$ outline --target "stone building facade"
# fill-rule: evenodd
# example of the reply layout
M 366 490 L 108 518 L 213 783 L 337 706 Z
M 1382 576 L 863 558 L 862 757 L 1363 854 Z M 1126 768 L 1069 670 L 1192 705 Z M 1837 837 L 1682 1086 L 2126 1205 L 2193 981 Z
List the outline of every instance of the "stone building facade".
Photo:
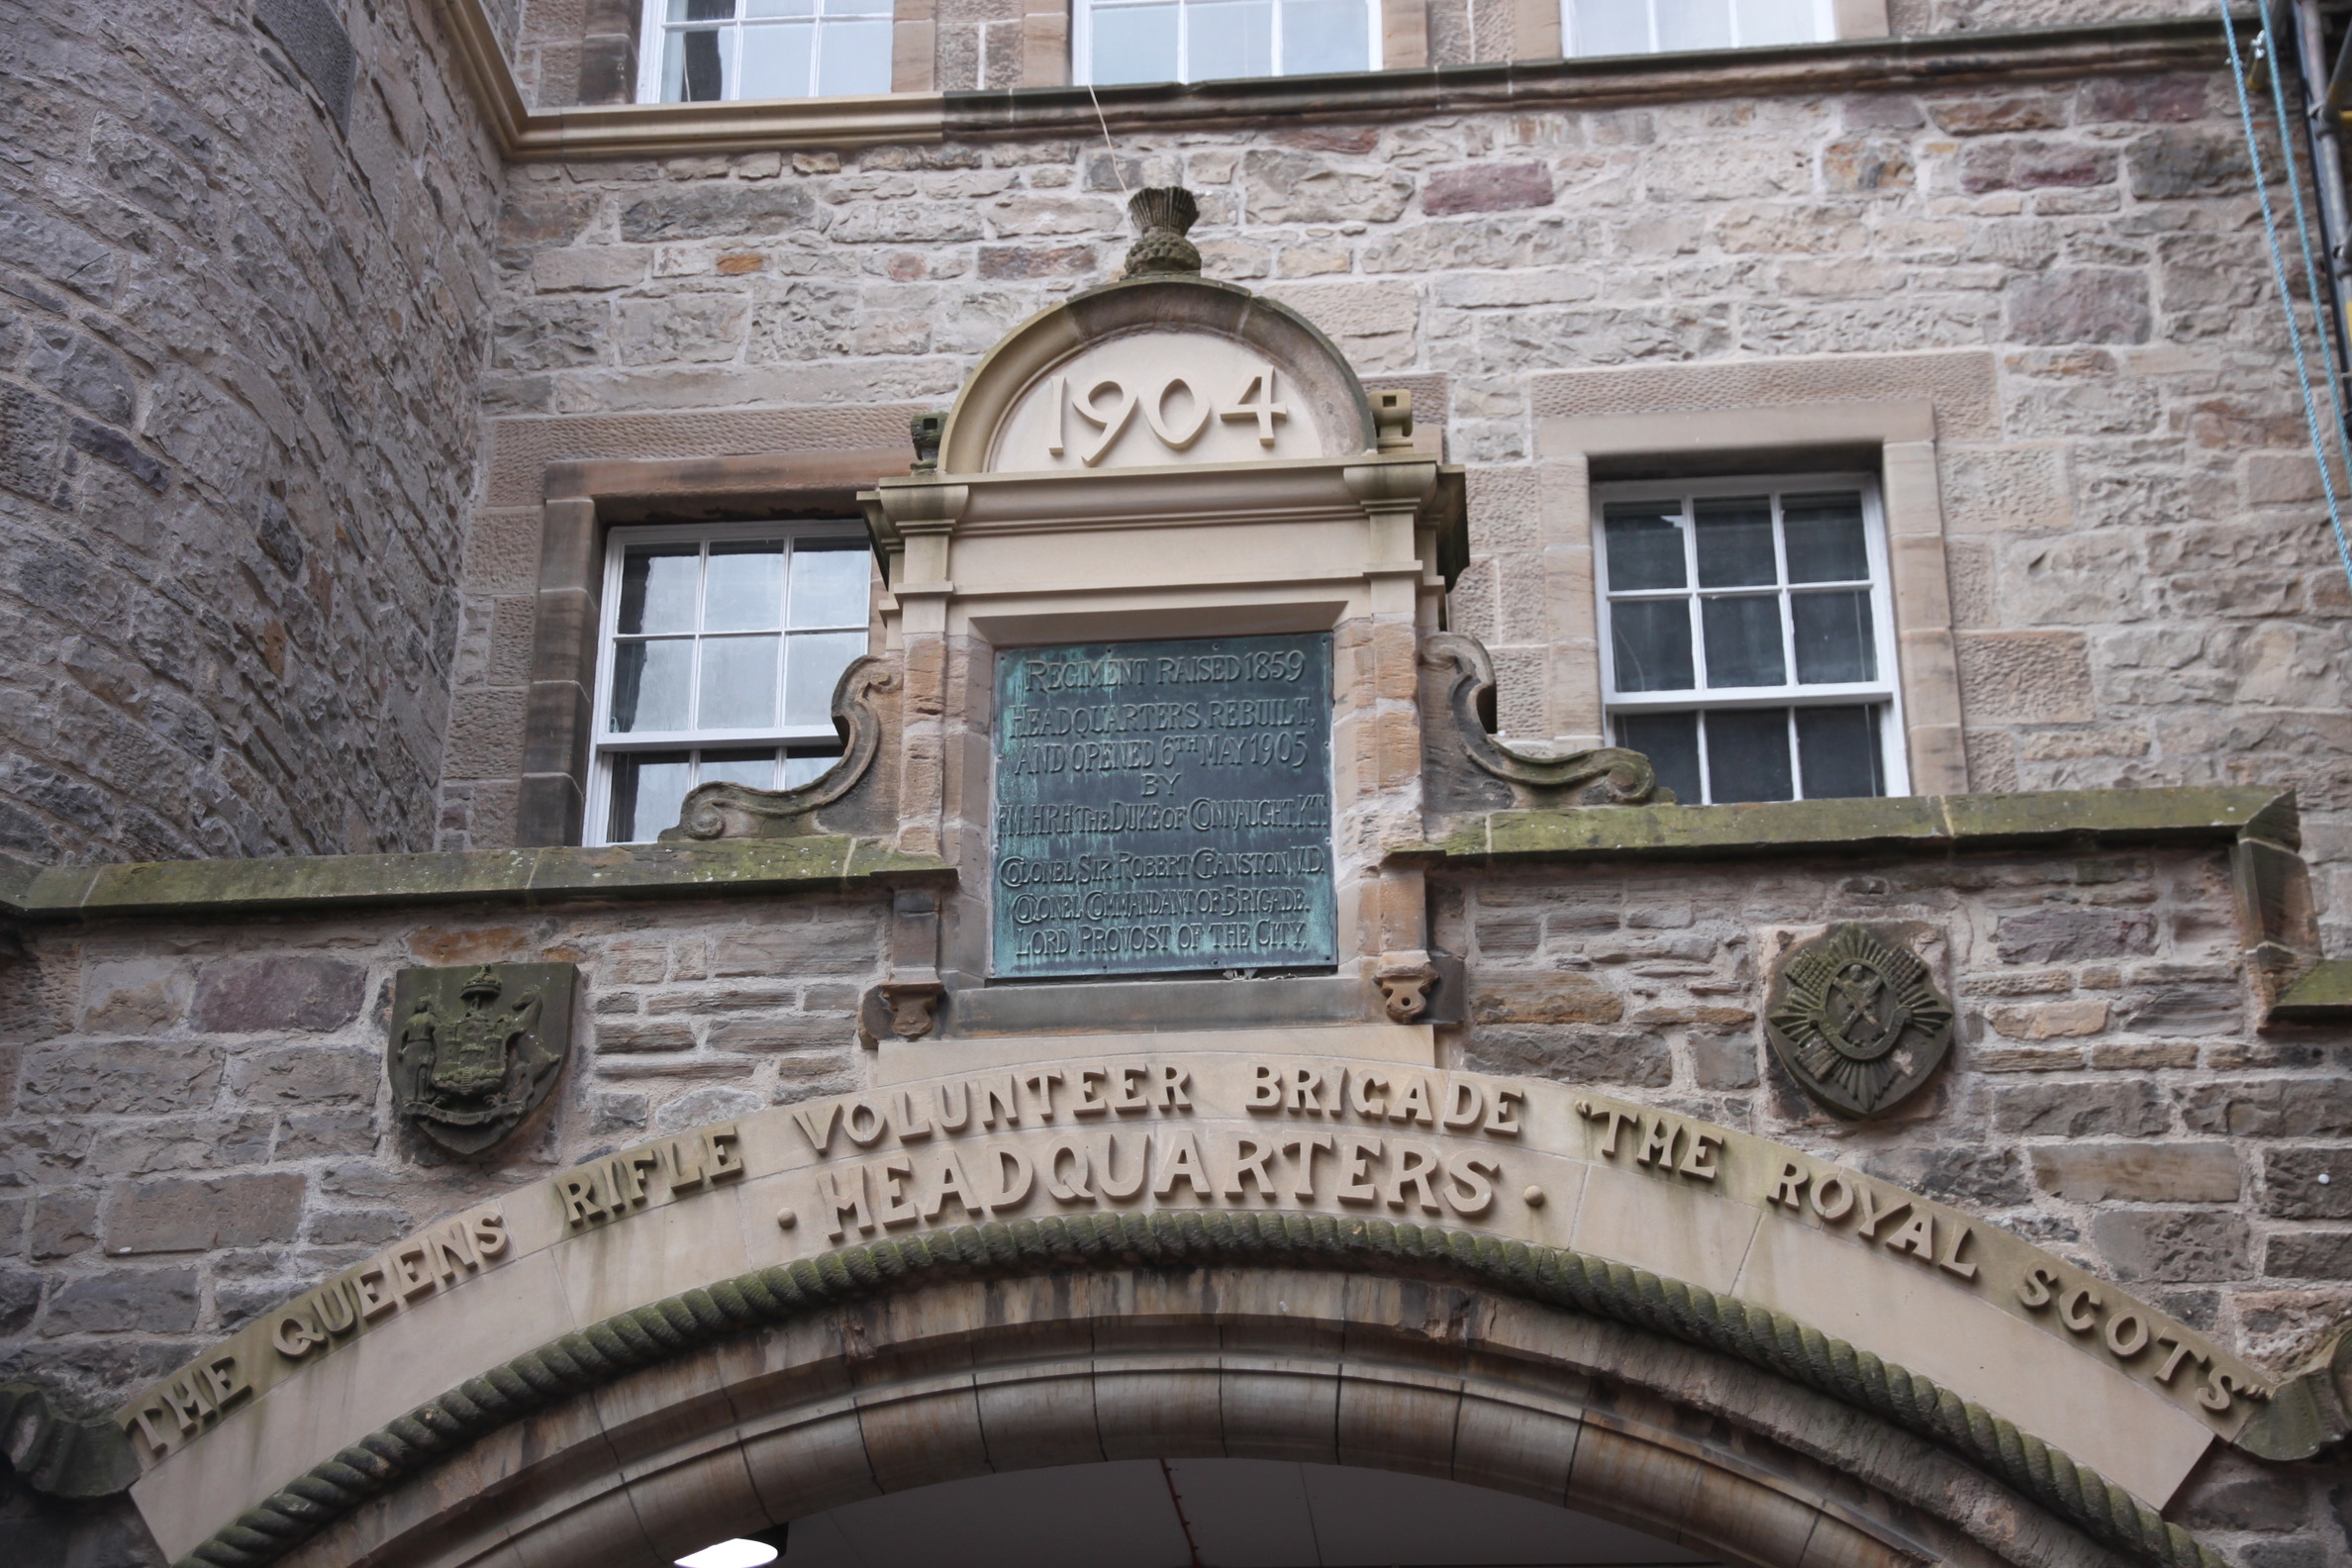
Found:
M 1375 1466 L 1540 1496 L 1737 1561 L 2352 1568 L 2351 600 L 2272 281 L 2260 191 L 2222 32 L 2190 0 L 1892 0 L 1834 6 L 1834 41 L 1784 50 L 1559 61 L 1551 8 L 1383 0 L 1390 68 L 1311 96 L 1281 81 L 1070 87 L 1069 15 L 1035 0 L 901 0 L 889 98 L 815 105 L 635 105 L 639 9 L 608 0 L 0 12 L 0 601 L 17 631 L 0 710 L 0 1536 L 31 1563 L 656 1560 L 867 1494 L 1028 1466 L 1214 1453 Z M 1225 977 L 1203 1019 L 1073 985 L 1063 1010 L 988 1025 L 969 925 L 986 898 L 987 684 L 920 607 L 959 589 L 910 566 L 908 422 L 974 401 L 975 371 L 1043 313 L 1121 278 L 1129 193 L 1182 186 L 1206 278 L 1246 289 L 1319 332 L 1364 391 L 1412 406 L 1361 452 L 1457 472 L 1407 507 L 1421 600 L 1342 638 L 1341 789 L 1364 806 L 1332 974 L 1348 993 Z M 432 1446 L 388 1415 L 279 1449 L 281 1413 L 332 1370 L 350 1413 L 455 1391 L 457 1375 L 509 1376 L 456 1304 L 449 1378 L 409 1391 L 362 1336 L 307 1363 L 296 1305 L 383 1263 L 453 1219 L 503 1212 L 523 1270 L 580 1269 L 627 1312 L 710 1290 L 736 1257 L 682 1229 L 673 1273 L 601 1246 L 587 1215 L 525 1233 L 582 1174 L 739 1128 L 764 1193 L 805 1181 L 807 1116 L 879 1105 L 979 1062 L 1396 1062 L 1492 1094 L 1533 1085 L 1543 1154 L 1625 1174 L 1609 1109 L 1718 1131 L 1741 1182 L 1812 1164 L 2120 1301 L 2048 1333 L 2030 1297 L 1999 1311 L 2144 1401 L 2100 1423 L 1994 1381 L 1919 1372 L 1926 1414 L 1860 1389 L 1852 1366 L 1933 1364 L 1942 1319 L 1824 1328 L 1694 1239 L 1719 1219 L 1691 1181 L 1672 1243 L 1549 1227 L 1539 1185 L 1510 1225 L 1435 1205 L 1439 1223 L 1488 1241 L 1556 1248 L 1661 1279 L 1687 1316 L 1514 1293 L 1472 1264 L 1350 1261 L 1330 1289 L 1374 1294 L 1311 1308 L 1303 1279 L 1233 1240 L 1183 1262 L 1171 1230 L 1052 1268 L 966 1259 L 951 1284 L 902 1260 L 878 1264 L 804 1197 L 747 1225 L 747 1267 L 908 1268 L 832 1318 L 788 1314 Z M 1594 487 L 1695 475 L 1861 472 L 1883 493 L 1910 800 L 1629 805 L 1526 783 L 1551 756 L 1606 747 Z M 587 748 L 606 529 L 781 517 L 863 520 L 886 575 L 871 643 L 881 739 L 846 798 L 756 840 L 600 846 Z M 1138 1344 L 1190 1377 L 1270 1367 L 1336 1387 L 1357 1333 L 1386 1412 L 1323 1447 L 1224 1389 L 1216 1438 L 1110 1436 L 1038 1394 L 959 1448 L 954 1418 L 887 1426 L 941 1357 L 1030 1365 L 1003 1323 L 1072 1334 L 1107 1380 Z M 543 1105 L 483 1156 L 451 1156 L 397 1088 L 403 971 L 576 965 L 571 1054 Z M 1798 943 L 1859 922 L 1914 949 L 1952 1015 L 1951 1054 L 1881 1117 L 1834 1115 L 1788 1067 L 1765 1025 Z M 758 1343 L 765 1378 L 870 1382 L 855 1472 L 759 1501 L 697 1480 L 675 1447 L 758 1403 L 728 1345 Z M 1580 1389 L 1577 1421 L 1650 1445 L 1544 1491 L 1395 1390 L 1497 1380 Z M 1741 1347 L 1693 1325 L 1688 1287 L 1828 1335 L 1844 1372 Z M 2260 1392 L 2203 1413 L 2117 1340 L 2124 1313 Z M 1436 635 L 1465 635 L 1492 660 L 1492 735 L 1449 719 Z M 2204 1442 L 2181 1466 L 2132 1453 L 2132 1413 Z M 371 1491 L 333 1480 L 361 1431 L 388 1468 Z M 227 1345 L 282 1380 L 203 1382 Z M 1074 1277 L 1101 1292 L 1100 1323 L 1047 1298 Z M 53 1477 L 107 1462 L 143 1479 L 78 1491 Z

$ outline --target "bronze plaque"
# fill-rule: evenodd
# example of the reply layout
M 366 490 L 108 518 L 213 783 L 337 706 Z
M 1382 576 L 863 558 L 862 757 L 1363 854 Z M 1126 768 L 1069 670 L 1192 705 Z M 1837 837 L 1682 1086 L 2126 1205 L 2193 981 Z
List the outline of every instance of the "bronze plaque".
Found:
M 1336 961 L 1330 800 L 1331 639 L 1328 633 L 1010 649 L 999 656 L 993 892 L 993 975 L 1008 978 L 1328 967 Z

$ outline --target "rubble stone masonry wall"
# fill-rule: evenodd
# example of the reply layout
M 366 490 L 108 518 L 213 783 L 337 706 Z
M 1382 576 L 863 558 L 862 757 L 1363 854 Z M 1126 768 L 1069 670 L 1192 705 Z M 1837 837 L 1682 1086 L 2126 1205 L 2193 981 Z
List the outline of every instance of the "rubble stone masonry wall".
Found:
M 499 165 L 448 63 L 431 5 L 331 6 L 324 0 L 143 0 L 107 5 L 0 6 L 0 632 L 11 652 L 0 685 L 0 849 L 46 861 L 232 856 L 431 845 L 483 346 Z
M 469 549 L 442 843 L 510 843 L 522 744 L 542 464 L 562 456 L 665 456 L 896 441 L 906 411 L 946 406 L 975 360 L 1020 319 L 1117 272 L 1127 239 L 1120 186 L 1182 180 L 1199 194 L 1207 270 L 1293 304 L 1332 335 L 1372 385 L 1408 384 L 1469 474 L 1473 564 L 1453 597 L 1452 620 L 1496 650 L 1504 729 L 1539 734 L 1550 624 L 1533 383 L 1547 371 L 1977 348 L 1993 363 L 1995 419 L 1941 446 L 1942 501 L 1973 789 L 2255 781 L 2299 788 L 2324 906 L 2345 910 L 2347 586 L 2327 536 L 2228 76 L 2175 73 L 2023 88 L 1671 104 L 1618 111 L 1461 115 L 1398 124 L 1119 136 L 1116 159 L 1098 142 L 1020 142 L 518 166 L 503 211 L 487 456 Z
M 1789 1142 L 1942 1199 L 2054 1249 L 2284 1371 L 2352 1301 L 2352 1041 L 2341 1028 L 2254 1029 L 2225 858 L 2219 850 L 2105 848 L 2083 852 L 1663 863 L 1623 861 L 1444 878 L 1435 896 L 1438 942 L 1469 960 L 1471 1024 L 1439 1035 L 1446 1065 L 1589 1085 Z M 867 1087 L 874 1057 L 856 1043 L 855 1000 L 883 971 L 887 895 L 826 894 L 514 911 L 419 911 L 208 924 L 168 919 L 38 931 L 0 979 L 0 1381 L 31 1371 L 105 1404 L 180 1363 L 203 1344 L 425 1223 L 605 1151 L 782 1102 Z M 401 966 L 564 959 L 581 965 L 574 1054 L 547 1105 L 491 1155 L 459 1161 L 398 1128 L 383 1073 L 391 983 Z M 1820 1114 L 1778 1073 L 1757 1024 L 1763 976 L 1779 942 L 1841 919 L 1904 922 L 1959 1007 L 1959 1038 L 1947 1067 L 1895 1118 L 1858 1128 Z M 2342 1467 L 2265 1467 L 2219 1457 L 2179 1514 L 2248 1568 L 2347 1568 Z

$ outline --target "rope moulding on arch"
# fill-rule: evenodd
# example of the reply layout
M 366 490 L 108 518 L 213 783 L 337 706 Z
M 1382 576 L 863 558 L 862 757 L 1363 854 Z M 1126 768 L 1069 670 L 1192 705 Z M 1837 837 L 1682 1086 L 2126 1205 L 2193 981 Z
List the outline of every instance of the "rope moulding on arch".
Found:
M 1943 1446 L 2110 1545 L 2156 1568 L 2227 1568 L 2219 1556 L 2111 1482 L 2036 1437 L 1927 1379 L 1770 1310 L 1699 1287 L 1575 1252 L 1431 1226 L 1307 1215 L 1159 1212 L 998 1222 L 862 1244 L 753 1271 L 608 1318 L 468 1379 L 305 1472 L 190 1551 L 173 1568 L 261 1568 L 375 1496 L 494 1429 L 622 1375 L 734 1334 L 933 1278 L 1016 1275 L 1063 1266 L 1257 1263 L 1431 1273 L 1652 1331 L 1736 1357 L 1872 1414 Z

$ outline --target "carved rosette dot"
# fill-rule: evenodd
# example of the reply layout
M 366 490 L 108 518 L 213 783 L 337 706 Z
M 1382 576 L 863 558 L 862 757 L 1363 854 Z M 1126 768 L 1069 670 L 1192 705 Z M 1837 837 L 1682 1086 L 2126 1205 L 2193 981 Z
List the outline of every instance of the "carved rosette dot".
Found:
M 1925 963 L 1900 941 L 1868 927 L 1849 923 L 1790 949 L 1781 963 L 1765 1018 L 1767 1034 L 1780 1061 L 1809 1096 L 1838 1116 L 1860 1120 L 1888 1111 L 1918 1090 L 1949 1051 L 1956 1012 L 1950 1000 L 1938 990 Z
M 387 1062 L 397 1115 L 416 1130 L 455 1153 L 477 1153 L 497 1143 L 547 1097 L 568 1054 L 577 967 L 564 963 L 480 965 L 469 968 L 414 968 L 402 970 L 396 980 Z
M 1197 202 L 1190 191 L 1181 187 L 1149 187 L 1133 192 L 1127 207 L 1140 235 L 1126 253 L 1124 275 L 1129 278 L 1165 274 L 1199 274 L 1203 268 L 1202 254 L 1186 235 L 1198 216 Z

